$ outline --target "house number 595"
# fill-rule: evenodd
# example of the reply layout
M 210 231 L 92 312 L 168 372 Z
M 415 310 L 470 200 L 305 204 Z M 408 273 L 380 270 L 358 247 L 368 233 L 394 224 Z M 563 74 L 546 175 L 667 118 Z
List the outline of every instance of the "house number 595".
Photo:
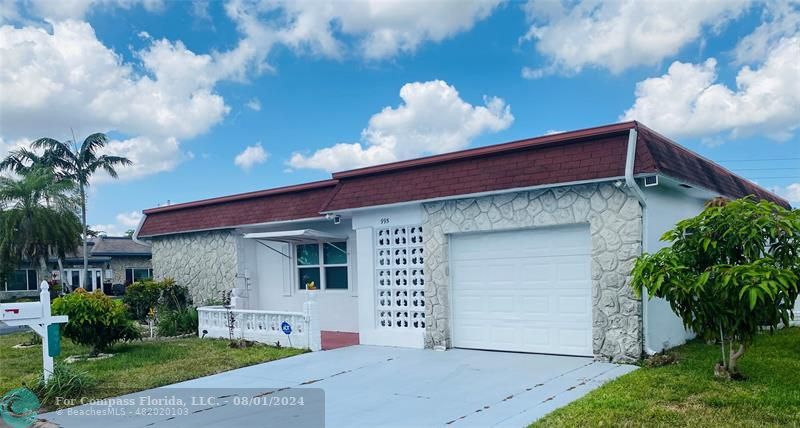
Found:
M 388 218 L 380 218 L 380 224 L 388 224 L 390 223 L 390 219 Z

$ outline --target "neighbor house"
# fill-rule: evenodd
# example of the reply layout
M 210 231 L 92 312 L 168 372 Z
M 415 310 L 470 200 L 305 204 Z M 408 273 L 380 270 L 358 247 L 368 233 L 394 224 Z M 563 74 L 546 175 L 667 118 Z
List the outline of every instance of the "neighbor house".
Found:
M 634 260 L 642 251 L 653 252 L 666 245 L 658 238 L 681 219 L 698 214 L 709 199 L 719 196 L 735 198 L 751 195 L 787 206 L 787 201 L 635 122 L 627 122 L 341 172 L 328 180 L 149 209 L 135 236 L 151 243 L 155 277 L 171 277 L 190 287 L 196 303 L 218 301 L 223 290 L 235 289 L 243 308 L 277 311 L 300 311 L 313 282 L 323 332 L 360 344 L 446 349 L 453 347 L 588 356 L 623 362 L 685 342 L 688 334 L 667 303 L 658 299 L 642 302 L 628 285 Z
M 121 293 L 122 287 L 113 290 L 115 284 L 125 286 L 135 281 L 153 277 L 150 246 L 142 242 L 137 242 L 129 237 L 119 237 L 99 236 L 88 241 L 88 278 L 83 278 L 83 249 L 79 248 L 68 253 L 62 261 L 63 272 L 59 271 L 58 259 L 54 256 L 48 259 L 46 272 L 40 268 L 38 262 L 33 264 L 24 262 L 9 277 L 0 290 L 0 298 L 38 296 L 38 284 L 43 280 L 60 280 L 69 290 L 81 287 L 89 291 L 102 288 L 107 293 Z

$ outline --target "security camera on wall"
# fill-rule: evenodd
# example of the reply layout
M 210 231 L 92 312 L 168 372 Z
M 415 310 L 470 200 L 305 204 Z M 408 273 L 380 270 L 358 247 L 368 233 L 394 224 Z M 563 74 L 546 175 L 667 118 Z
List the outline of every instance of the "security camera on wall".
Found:
M 341 220 L 341 217 L 339 215 L 335 215 L 333 218 L 333 223 L 336 225 L 340 224 Z

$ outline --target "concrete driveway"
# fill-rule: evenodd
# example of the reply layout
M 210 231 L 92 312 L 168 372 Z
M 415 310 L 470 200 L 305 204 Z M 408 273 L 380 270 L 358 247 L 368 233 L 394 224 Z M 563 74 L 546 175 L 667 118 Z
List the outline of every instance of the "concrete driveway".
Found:
M 590 358 L 453 349 L 443 352 L 387 347 L 353 346 L 336 350 L 312 353 L 235 370 L 169 386 L 187 391 L 205 388 L 253 388 L 255 392 L 287 387 L 297 392 L 296 388 L 322 388 L 325 398 L 324 419 L 326 427 L 484 427 L 497 426 L 522 427 L 582 396 L 603 383 L 634 370 L 635 366 L 593 362 Z M 269 426 L 282 426 L 269 408 L 241 410 L 218 404 L 195 411 L 184 417 L 152 416 L 146 418 L 117 416 L 82 418 L 50 413 L 42 417 L 61 426 L 88 428 L 113 426 L 117 428 L 145 426 L 156 427 Z M 157 389 L 146 392 L 152 394 L 164 390 Z M 292 415 L 283 422 L 292 422 Z M 78 407 L 86 411 L 89 406 Z

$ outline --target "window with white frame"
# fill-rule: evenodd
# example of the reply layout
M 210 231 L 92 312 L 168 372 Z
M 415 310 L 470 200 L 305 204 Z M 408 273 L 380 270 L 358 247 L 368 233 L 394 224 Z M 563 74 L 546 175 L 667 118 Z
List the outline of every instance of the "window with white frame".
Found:
M 18 269 L 8 274 L 4 286 L 5 291 L 34 291 L 38 289 L 38 280 L 37 271 L 33 269 Z
M 325 290 L 348 290 L 348 267 L 347 242 L 341 242 L 326 242 L 303 244 L 296 245 L 296 253 L 298 288 L 302 290 L 310 289 Z
M 138 268 L 132 267 L 125 269 L 125 285 L 129 285 L 135 282 L 147 280 L 153 278 L 153 272 L 151 268 Z
M 425 325 L 425 300 L 424 291 L 425 287 L 423 243 L 422 227 L 418 225 L 411 225 L 377 229 L 375 233 L 376 301 L 377 325 L 384 328 L 423 329 Z

